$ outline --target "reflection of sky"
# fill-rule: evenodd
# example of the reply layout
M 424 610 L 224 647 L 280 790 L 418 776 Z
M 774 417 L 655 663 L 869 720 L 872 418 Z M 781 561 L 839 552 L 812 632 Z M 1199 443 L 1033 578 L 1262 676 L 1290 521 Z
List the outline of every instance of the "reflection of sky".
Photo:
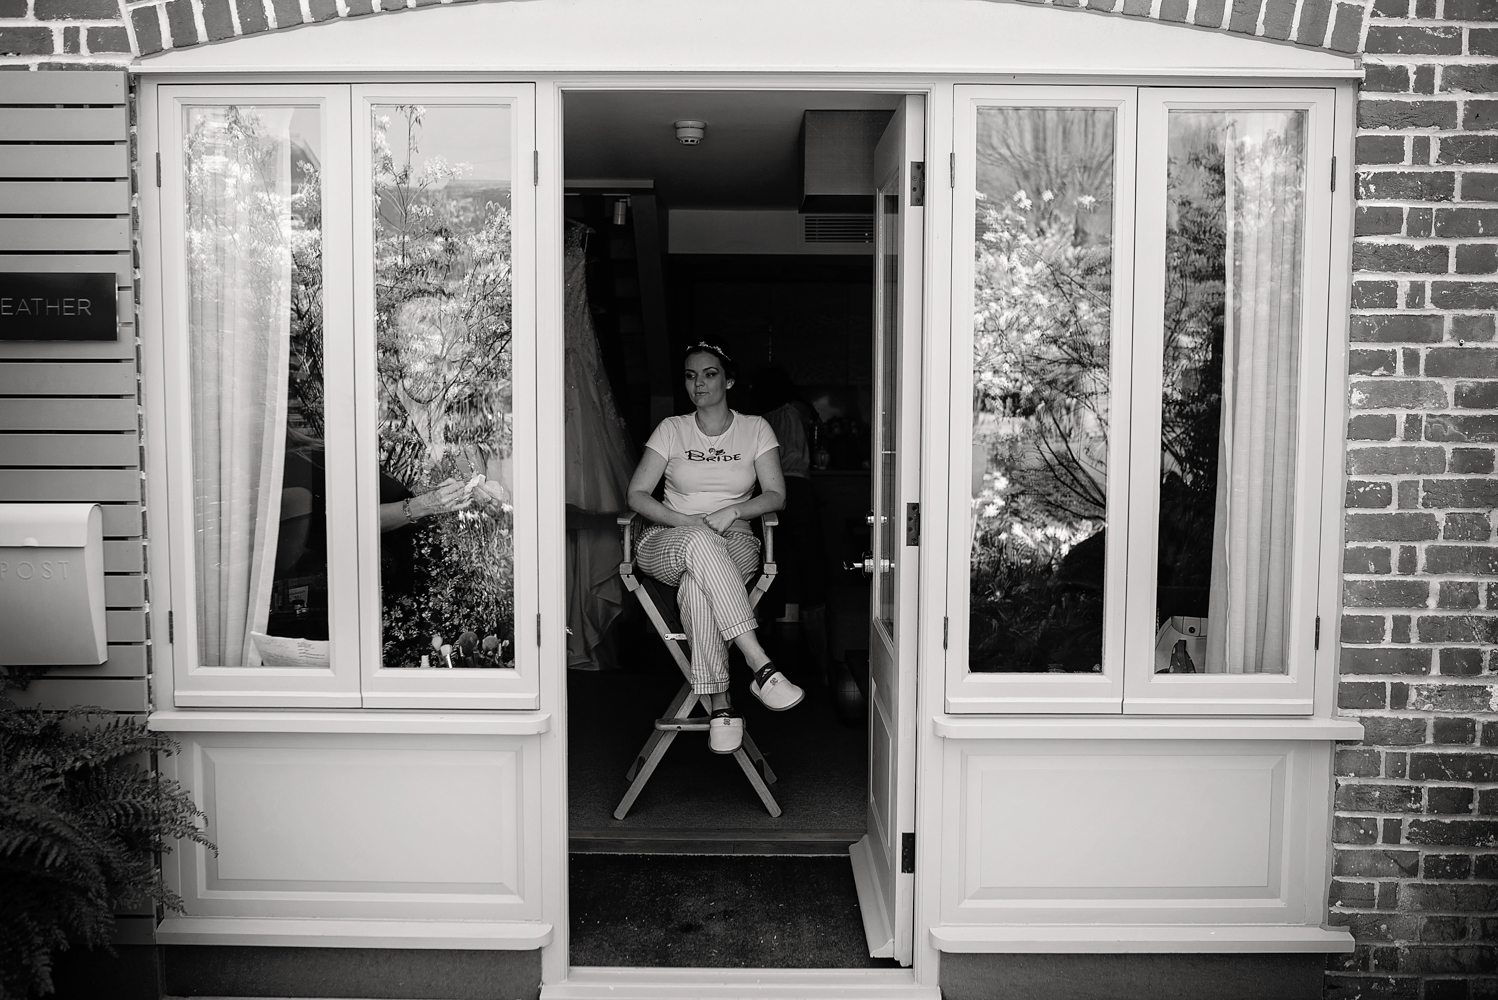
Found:
M 1007 203 L 1033 224 L 1064 221 L 1078 242 L 1106 243 L 1111 239 L 1115 111 L 1105 108 L 1027 108 L 985 107 L 978 111 L 976 172 L 977 188 L 995 209 Z
M 482 182 L 508 184 L 512 176 L 511 155 L 511 109 L 506 106 L 451 106 L 423 105 L 425 114 L 417 136 L 418 153 L 413 164 L 419 171 L 433 157 L 439 157 L 450 164 L 463 164 L 468 167 L 461 180 L 467 183 Z M 405 144 L 405 121 L 393 105 L 376 106 L 375 113 L 391 118 L 390 142 L 398 157 Z
M 323 142 L 320 118 L 320 109 L 313 107 L 297 107 L 293 112 L 290 130 L 290 140 L 293 146 L 299 147 L 302 152 L 316 167 L 321 168 Z

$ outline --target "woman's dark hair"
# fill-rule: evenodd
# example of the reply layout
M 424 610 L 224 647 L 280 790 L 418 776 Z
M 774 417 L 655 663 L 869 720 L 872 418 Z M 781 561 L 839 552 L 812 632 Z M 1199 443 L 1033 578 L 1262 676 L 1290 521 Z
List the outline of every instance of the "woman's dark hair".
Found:
M 703 341 L 699 341 L 687 348 L 682 357 L 683 367 L 687 358 L 694 354 L 703 353 L 711 354 L 718 359 L 720 369 L 726 379 L 737 379 L 737 365 L 722 346 Z

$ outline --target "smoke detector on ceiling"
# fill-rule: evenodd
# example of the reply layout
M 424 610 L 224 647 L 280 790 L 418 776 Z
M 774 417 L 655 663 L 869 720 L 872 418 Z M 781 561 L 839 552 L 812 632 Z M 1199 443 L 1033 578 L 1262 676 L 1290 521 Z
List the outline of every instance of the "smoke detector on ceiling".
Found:
M 705 136 L 705 123 L 697 120 L 681 120 L 674 122 L 677 141 L 683 145 L 692 146 L 699 144 Z

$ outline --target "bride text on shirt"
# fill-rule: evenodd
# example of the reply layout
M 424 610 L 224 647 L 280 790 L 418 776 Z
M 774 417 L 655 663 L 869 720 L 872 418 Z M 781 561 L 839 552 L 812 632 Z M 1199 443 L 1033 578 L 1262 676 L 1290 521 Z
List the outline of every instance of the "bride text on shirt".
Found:
M 729 462 L 738 461 L 742 458 L 740 453 L 728 454 L 723 449 L 709 448 L 706 453 L 698 450 L 690 449 L 685 450 L 685 455 L 689 461 L 698 462 Z

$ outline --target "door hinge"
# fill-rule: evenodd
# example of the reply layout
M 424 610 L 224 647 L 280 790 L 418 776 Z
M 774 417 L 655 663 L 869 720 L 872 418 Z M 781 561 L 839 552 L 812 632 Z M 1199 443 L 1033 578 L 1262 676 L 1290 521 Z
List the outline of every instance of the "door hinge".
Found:
M 949 154 L 949 186 L 955 190 L 956 160 L 955 151 Z
M 168 609 L 167 614 L 168 636 L 168 644 L 174 644 L 174 620 L 172 611 Z
M 1314 649 L 1319 650 L 1321 629 L 1321 620 L 1320 616 L 1315 617 L 1314 634 Z
M 155 179 L 156 187 L 160 188 L 162 185 L 162 174 L 161 155 L 158 151 L 155 155 Z
M 1333 155 L 1331 162 L 1331 180 L 1330 184 L 1332 193 L 1336 191 L 1337 175 L 1337 158 Z
M 906 832 L 901 834 L 901 872 L 905 874 L 913 874 L 915 870 L 915 832 Z
M 533 150 L 533 186 L 539 186 L 539 150 Z
M 540 613 L 536 613 L 536 644 L 539 648 L 542 644 L 542 617 Z
M 920 542 L 920 505 L 917 501 L 906 505 L 906 546 L 918 546 Z
M 943 648 L 944 650 L 948 648 L 949 633 L 949 617 L 944 617 L 943 622 Z
M 910 205 L 915 208 L 924 206 L 925 186 L 925 163 L 921 161 L 912 161 L 911 166 L 911 178 Z

